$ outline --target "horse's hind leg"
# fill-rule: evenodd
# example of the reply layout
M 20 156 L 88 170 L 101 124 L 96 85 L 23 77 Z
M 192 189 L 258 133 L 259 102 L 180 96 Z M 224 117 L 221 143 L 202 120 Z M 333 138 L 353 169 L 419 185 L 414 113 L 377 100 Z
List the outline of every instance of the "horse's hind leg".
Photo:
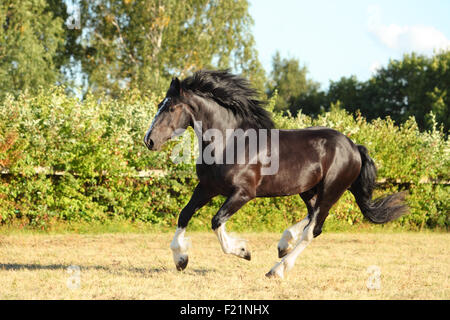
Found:
M 312 216 L 309 218 L 309 222 L 303 230 L 300 240 L 290 253 L 288 254 L 265 275 L 269 277 L 277 276 L 283 278 L 285 273 L 293 267 L 298 256 L 309 244 L 313 239 L 321 233 L 323 223 L 328 215 L 329 210 L 340 197 L 347 188 L 342 186 L 342 184 L 335 181 L 328 183 L 324 183 L 323 187 L 320 187 L 314 207 Z
M 300 198 L 301 197 L 305 203 L 308 211 L 308 216 L 301 221 L 285 230 L 278 244 L 278 254 L 279 258 L 281 258 L 288 254 L 295 246 L 297 242 L 299 237 L 302 233 L 305 228 L 308 224 L 313 214 L 313 209 L 315 202 L 317 198 L 317 191 L 315 188 L 300 194 Z
M 309 222 L 309 217 L 307 217 L 302 220 L 296 224 L 290 227 L 284 231 L 280 240 L 278 244 L 278 257 L 281 258 L 291 252 L 297 242 L 299 236 L 303 231 L 306 226 Z

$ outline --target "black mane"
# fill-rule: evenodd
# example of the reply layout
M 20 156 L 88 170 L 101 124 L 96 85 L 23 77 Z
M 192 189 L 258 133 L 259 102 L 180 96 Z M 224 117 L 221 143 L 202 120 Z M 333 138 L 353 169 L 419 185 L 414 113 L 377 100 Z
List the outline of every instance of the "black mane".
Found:
M 250 83 L 245 79 L 239 76 L 230 73 L 226 70 L 217 71 L 201 70 L 181 82 L 181 87 L 183 91 L 189 91 L 201 97 L 213 100 L 221 106 L 232 111 L 236 117 L 240 118 L 243 124 L 247 124 L 251 127 L 262 129 L 269 129 L 274 128 L 274 124 L 272 120 L 269 112 L 264 109 L 265 102 L 256 98 L 258 94 L 257 90 L 251 88 Z

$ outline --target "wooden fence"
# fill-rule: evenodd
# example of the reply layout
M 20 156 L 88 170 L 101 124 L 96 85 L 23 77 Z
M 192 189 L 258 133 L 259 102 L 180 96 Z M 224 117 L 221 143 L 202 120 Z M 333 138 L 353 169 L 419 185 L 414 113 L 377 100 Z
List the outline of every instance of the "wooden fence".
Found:
M 136 175 L 132 175 L 133 178 L 151 178 L 149 177 L 160 178 L 166 176 L 166 171 L 159 169 L 151 169 L 149 170 L 138 171 Z M 410 181 L 403 181 L 399 179 L 391 179 L 381 178 L 377 180 L 377 184 L 382 186 L 385 185 L 410 185 L 414 183 Z M 54 171 L 48 168 L 42 167 L 36 167 L 34 170 L 37 175 L 41 174 L 49 176 L 62 176 L 67 173 L 64 171 Z M 450 180 L 431 179 L 427 177 L 422 177 L 417 183 L 422 184 L 445 185 L 446 186 L 450 185 Z M 6 168 L 0 169 L 0 175 L 15 175 Z M 108 172 L 103 172 L 103 175 L 108 175 Z M 78 176 L 75 172 L 74 176 Z

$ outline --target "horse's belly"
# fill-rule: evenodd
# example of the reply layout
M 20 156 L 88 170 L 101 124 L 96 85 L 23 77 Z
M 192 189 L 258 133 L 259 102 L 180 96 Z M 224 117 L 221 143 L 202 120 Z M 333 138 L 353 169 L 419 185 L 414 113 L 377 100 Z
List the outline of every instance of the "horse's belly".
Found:
M 309 172 L 280 172 L 275 175 L 271 175 L 263 176 L 261 182 L 257 188 L 256 195 L 258 197 L 267 197 L 286 196 L 303 193 L 314 187 L 322 179 L 320 172 L 314 170 Z

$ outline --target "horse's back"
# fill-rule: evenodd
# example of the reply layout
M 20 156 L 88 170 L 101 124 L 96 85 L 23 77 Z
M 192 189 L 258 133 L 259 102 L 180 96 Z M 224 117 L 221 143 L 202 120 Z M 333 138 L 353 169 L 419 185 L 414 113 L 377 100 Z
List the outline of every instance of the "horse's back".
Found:
M 323 179 L 327 174 L 329 170 L 342 170 L 338 166 L 344 167 L 347 163 L 349 167 L 358 167 L 358 162 L 360 159 L 357 147 L 350 139 L 340 132 L 330 128 L 324 127 L 310 127 L 303 129 L 279 130 L 278 156 L 279 164 L 278 172 L 272 176 L 264 176 L 259 187 L 259 193 L 263 196 L 267 194 L 269 189 L 273 192 L 275 189 L 277 195 L 288 195 L 300 193 L 308 190 L 313 187 Z
M 353 151 L 357 152 L 357 147 L 354 142 L 341 132 L 331 128 L 320 126 L 315 126 L 302 129 L 297 129 L 279 130 L 279 142 L 282 144 L 283 140 L 293 144 L 291 147 L 307 145 L 311 145 L 315 146 L 319 145 L 328 149 L 327 151 L 331 151 L 336 148 L 344 148 L 349 152 Z

